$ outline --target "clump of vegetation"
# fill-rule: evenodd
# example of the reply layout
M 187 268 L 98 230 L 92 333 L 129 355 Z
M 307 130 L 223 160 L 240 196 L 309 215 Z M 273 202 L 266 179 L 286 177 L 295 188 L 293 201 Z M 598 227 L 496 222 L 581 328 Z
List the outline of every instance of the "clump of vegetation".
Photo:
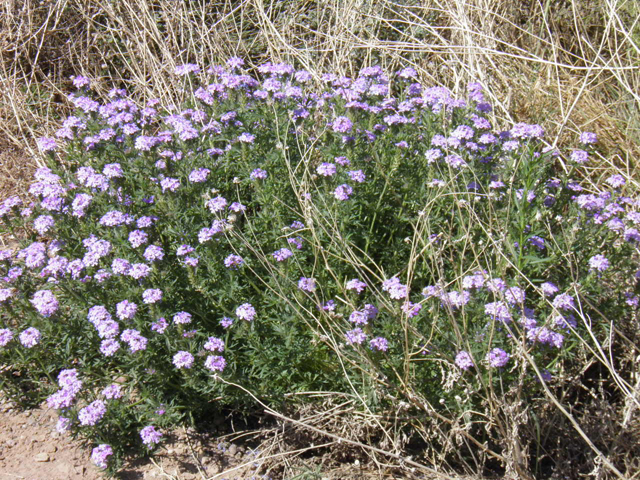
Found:
M 639 205 L 620 174 L 608 176 L 598 185 L 581 181 L 597 140 L 589 131 L 579 136 L 580 147 L 564 154 L 545 146 L 541 126 L 520 123 L 506 131 L 495 131 L 486 114 L 492 110 L 479 83 L 469 84 L 467 99 L 455 98 L 447 88 L 421 86 L 412 67 L 387 75 L 380 67 L 364 67 L 354 79 L 325 73 L 321 90 L 311 86 L 312 74 L 283 63 L 264 63 L 252 77 L 236 56 L 224 65 L 204 69 L 190 63 L 175 70 L 188 102 L 177 110 L 154 99 L 139 107 L 122 89 L 112 89 L 106 104 L 92 97 L 89 78 L 74 77 L 76 113 L 65 120 L 54 137 L 39 140 L 50 164 L 38 170 L 30 189 L 34 202 L 11 196 L 1 206 L 3 226 L 23 242 L 17 250 L 3 250 L 0 329 L 1 387 L 19 399 L 44 400 L 60 412 L 58 430 L 75 432 L 94 443 L 94 463 L 114 473 L 128 447 L 150 452 L 172 426 L 201 419 L 226 407 L 250 412 L 259 402 L 274 409 L 292 406 L 290 393 L 338 391 L 375 416 L 381 444 L 396 455 L 408 446 L 422 444 L 418 462 L 459 471 L 479 471 L 499 465 L 520 472 L 541 471 L 546 437 L 525 434 L 531 426 L 547 433 L 557 418 L 544 412 L 594 360 L 615 368 L 602 347 L 619 334 L 636 335 Z M 586 459 L 618 472 L 599 446 L 588 442 L 594 453 Z M 309 396 L 298 395 L 297 403 L 313 402 Z

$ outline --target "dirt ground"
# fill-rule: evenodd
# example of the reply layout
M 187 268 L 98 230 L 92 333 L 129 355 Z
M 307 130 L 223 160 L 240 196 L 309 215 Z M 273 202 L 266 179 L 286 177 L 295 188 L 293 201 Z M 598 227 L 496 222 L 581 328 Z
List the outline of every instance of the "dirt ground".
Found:
M 20 479 L 29 480 L 100 480 L 105 478 L 100 469 L 94 466 L 90 460 L 90 450 L 66 434 L 60 435 L 55 428 L 57 413 L 44 407 L 23 411 L 4 398 L 0 397 L 0 480 Z M 232 443 L 222 438 L 207 441 L 185 432 L 176 432 L 171 436 L 153 460 L 143 459 L 127 465 L 121 475 L 122 480 L 154 479 L 190 480 L 194 479 L 227 480 L 277 478 L 255 473 L 264 466 L 260 453 L 237 443 Z

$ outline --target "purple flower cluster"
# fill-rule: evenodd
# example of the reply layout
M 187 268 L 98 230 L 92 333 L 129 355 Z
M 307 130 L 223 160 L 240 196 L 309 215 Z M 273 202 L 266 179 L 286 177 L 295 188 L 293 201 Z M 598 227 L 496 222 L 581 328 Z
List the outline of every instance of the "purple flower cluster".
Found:
M 495 348 L 486 354 L 486 359 L 490 366 L 496 368 L 504 367 L 508 363 L 510 356 L 507 352 L 499 348 Z
M 180 369 L 185 368 L 189 369 L 193 365 L 194 359 L 193 355 L 188 352 L 184 351 L 180 351 L 174 355 L 172 361 L 176 368 Z
M 34 307 L 39 313 L 45 317 L 50 317 L 58 310 L 59 306 L 59 302 L 50 290 L 40 290 L 35 293 L 32 298 L 31 302 Z
M 38 345 L 41 339 L 41 334 L 39 330 L 33 327 L 29 327 L 20 333 L 19 338 L 20 343 L 26 348 L 32 348 L 37 345 Z
M 208 369 L 212 371 L 217 371 L 222 372 L 225 368 L 227 364 L 225 358 L 221 356 L 209 355 L 204 362 L 204 366 Z
M 58 384 L 60 388 L 59 390 L 47 398 L 47 403 L 49 408 L 58 409 L 64 409 L 71 406 L 76 396 L 80 391 L 82 387 L 82 383 L 78 378 L 78 374 L 76 369 L 67 369 L 61 371 L 58 376 Z
M 94 464 L 100 468 L 105 469 L 107 468 L 108 457 L 113 455 L 113 450 L 111 446 L 107 444 L 101 444 L 93 449 L 91 455 L 91 459 Z
M 163 436 L 160 431 L 156 430 L 155 426 L 150 425 L 143 428 L 140 432 L 140 436 L 143 442 L 143 444 L 150 448 L 155 445 L 159 443 Z
M 106 413 L 106 405 L 104 401 L 100 400 L 96 400 L 87 406 L 79 410 L 78 415 L 78 420 L 81 426 L 94 426 L 103 418 Z
M 254 307 L 249 303 L 245 303 L 236 308 L 235 314 L 240 320 L 253 321 L 256 315 L 256 311 Z
M 314 278 L 311 278 L 301 277 L 298 282 L 298 287 L 300 290 L 312 293 L 316 290 L 316 282 Z

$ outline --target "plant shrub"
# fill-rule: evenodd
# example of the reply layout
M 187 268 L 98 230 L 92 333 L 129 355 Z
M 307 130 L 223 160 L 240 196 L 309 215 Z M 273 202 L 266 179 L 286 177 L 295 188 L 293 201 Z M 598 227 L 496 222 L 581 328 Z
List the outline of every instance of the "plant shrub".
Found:
M 525 403 L 542 397 L 543 384 L 553 385 L 555 372 L 578 369 L 585 343 L 607 337 L 611 319 L 622 322 L 636 306 L 638 201 L 625 195 L 625 178 L 614 174 L 596 189 L 583 179 L 596 139 L 586 131 L 581 137 L 582 148 L 564 157 L 544 145 L 542 127 L 518 123 L 509 131 L 493 132 L 481 86 L 470 84 L 467 99 L 455 99 L 447 89 L 420 86 L 410 67 L 389 77 L 378 67 L 364 68 L 356 79 L 322 75 L 322 88 L 311 87 L 312 75 L 284 64 L 263 64 L 254 77 L 242 71 L 243 61 L 231 58 L 226 66 L 201 71 L 196 65 L 184 65 L 175 72 L 189 102 L 178 110 L 151 100 L 140 108 L 120 89 L 111 90 L 109 103 L 94 101 L 86 77 L 74 78 L 78 92 L 69 97 L 78 109 L 53 137 L 39 140 L 50 165 L 36 172 L 31 203 L 12 196 L 1 207 L 3 224 L 22 245 L 2 252 L 0 356 L 3 364 L 2 387 L 18 399 L 45 400 L 60 413 L 59 430 L 73 430 L 96 444 L 92 458 L 99 467 L 116 469 L 126 446 L 152 450 L 173 425 L 202 418 L 227 406 L 250 412 L 256 401 L 230 383 L 241 385 L 273 408 L 283 406 L 286 393 L 323 390 L 352 393 L 371 411 L 385 413 L 404 403 L 410 411 L 407 432 L 432 418 L 457 418 L 462 411 L 470 434 L 499 448 L 501 434 L 480 418 L 490 391 L 506 396 L 517 386 Z

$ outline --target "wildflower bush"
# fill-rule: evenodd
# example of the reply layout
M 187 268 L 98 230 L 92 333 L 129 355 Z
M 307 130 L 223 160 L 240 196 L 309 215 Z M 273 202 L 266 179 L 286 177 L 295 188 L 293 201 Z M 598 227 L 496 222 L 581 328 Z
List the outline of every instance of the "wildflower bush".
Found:
M 77 92 L 69 97 L 77 108 L 53 137 L 39 140 L 49 165 L 36 171 L 31 200 L 11 197 L 0 206 L 3 226 L 21 246 L 1 252 L 0 328 L 1 388 L 20 400 L 43 401 L 59 412 L 58 429 L 81 435 L 94 444 L 93 461 L 115 472 L 127 447 L 151 451 L 175 424 L 198 421 L 227 407 L 251 412 L 259 401 L 274 408 L 312 400 L 302 394 L 296 401 L 285 394 L 314 391 L 340 392 L 357 399 L 362 408 L 383 418 L 395 411 L 397 432 L 429 442 L 429 449 L 470 462 L 484 455 L 504 461 L 518 445 L 537 441 L 518 439 L 501 409 L 514 404 L 532 406 L 562 384 L 561 372 L 578 372 L 616 328 L 633 331 L 632 314 L 637 306 L 638 200 L 629 196 L 625 178 L 614 174 L 595 184 L 585 176 L 597 138 L 586 131 L 580 137 L 581 148 L 565 154 L 544 146 L 541 126 L 521 124 L 497 133 L 487 117 L 491 109 L 477 83 L 468 85 L 468 99 L 455 99 L 447 89 L 422 87 L 410 67 L 388 76 L 379 67 L 365 67 L 355 79 L 323 75 L 318 88 L 311 75 L 285 64 L 264 64 L 251 77 L 234 57 L 225 65 L 205 70 L 186 64 L 175 71 L 186 102 L 179 110 L 152 100 L 139 107 L 122 89 L 111 90 L 108 104 L 93 99 L 88 78 L 75 77 Z M 402 451 L 402 441 L 389 450 Z

